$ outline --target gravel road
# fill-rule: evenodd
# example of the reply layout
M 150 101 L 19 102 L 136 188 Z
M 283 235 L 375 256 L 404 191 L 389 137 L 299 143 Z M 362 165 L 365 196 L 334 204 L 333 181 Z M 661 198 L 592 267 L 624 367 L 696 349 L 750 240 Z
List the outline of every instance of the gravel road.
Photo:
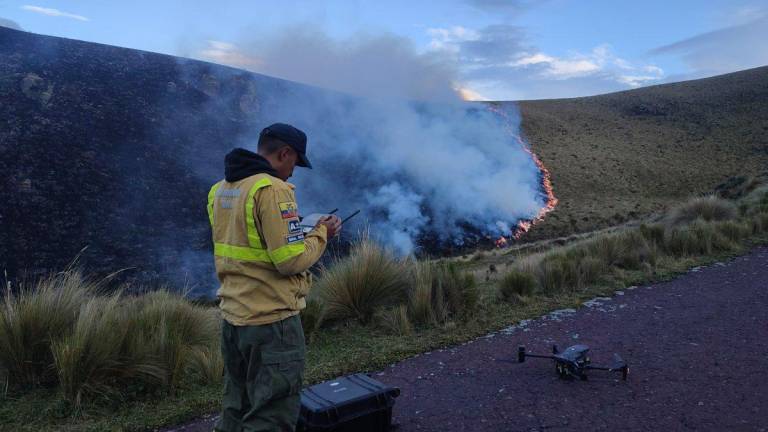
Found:
M 629 288 L 609 298 L 594 299 L 577 310 L 561 310 L 458 346 L 419 355 L 372 374 L 375 378 L 402 389 L 394 410 L 399 431 L 541 431 L 545 430 L 768 431 L 768 248 L 761 247 L 744 256 L 691 271 L 673 281 Z M 593 371 L 589 381 L 564 381 L 557 378 L 551 361 L 531 359 L 522 364 L 515 363 L 517 347 L 524 344 L 531 352 L 547 353 L 555 342 L 562 348 L 578 343 L 590 345 L 593 363 L 609 362 L 616 351 L 631 365 L 628 382 L 621 381 L 619 375 Z M 211 430 L 212 417 L 166 431 L 191 432 Z

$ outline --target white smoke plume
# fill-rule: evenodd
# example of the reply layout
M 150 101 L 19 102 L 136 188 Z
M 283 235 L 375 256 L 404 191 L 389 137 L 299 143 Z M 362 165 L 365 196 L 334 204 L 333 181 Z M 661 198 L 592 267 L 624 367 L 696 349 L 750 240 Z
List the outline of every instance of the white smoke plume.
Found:
M 316 34 L 293 31 L 269 40 L 269 44 L 239 45 L 238 58 L 246 58 L 259 71 L 353 93 L 356 97 L 297 85 L 283 90 L 270 89 L 266 80 L 257 88 L 260 104 L 257 123 L 265 126 L 274 122 L 290 123 L 308 133 L 308 153 L 315 170 L 296 169 L 294 178 L 300 207 L 304 214 L 339 208 L 341 216 L 361 208 L 363 216 L 357 221 L 367 223 L 372 233 L 402 253 L 412 253 L 425 234 L 450 245 L 460 245 L 473 236 L 510 234 L 509 227 L 519 220 L 534 218 L 546 202 L 540 187 L 540 172 L 518 139 L 519 115 L 513 104 L 505 105 L 503 116 L 490 110 L 488 105 L 462 101 L 456 96 L 452 70 L 441 67 L 439 59 L 420 55 L 405 41 L 388 36 L 340 42 Z M 259 130 L 255 130 L 241 145 L 254 150 Z M 235 46 L 228 46 L 229 55 L 235 54 Z

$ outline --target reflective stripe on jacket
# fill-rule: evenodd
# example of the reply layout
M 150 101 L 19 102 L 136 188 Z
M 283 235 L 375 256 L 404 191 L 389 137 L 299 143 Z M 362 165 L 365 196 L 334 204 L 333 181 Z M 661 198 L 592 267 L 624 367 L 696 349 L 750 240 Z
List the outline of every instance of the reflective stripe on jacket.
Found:
M 306 306 L 305 298 L 311 285 L 311 274 L 307 271 L 323 254 L 326 244 L 326 231 L 324 225 L 304 235 L 299 227 L 298 210 L 292 185 L 267 174 L 257 174 L 235 182 L 220 181 L 211 188 L 208 198 L 208 214 L 212 229 L 216 270 L 221 286 L 217 293 L 224 318 L 233 325 L 260 325 L 278 321 L 297 313 Z

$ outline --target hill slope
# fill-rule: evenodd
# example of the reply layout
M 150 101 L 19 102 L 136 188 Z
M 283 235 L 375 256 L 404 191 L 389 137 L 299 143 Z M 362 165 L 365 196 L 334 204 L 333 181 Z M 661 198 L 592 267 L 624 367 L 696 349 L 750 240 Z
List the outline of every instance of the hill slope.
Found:
M 768 170 L 768 66 L 710 78 L 663 85 L 592 97 L 518 102 L 523 116 L 522 128 L 531 145 L 550 171 L 555 192 L 560 201 L 557 209 L 530 233 L 530 238 L 569 234 L 572 230 L 583 231 L 606 226 L 660 209 L 690 195 L 709 191 L 730 176 L 755 175 Z
M 0 130 L 0 179 L 0 269 L 41 271 L 62 268 L 87 244 L 83 262 L 102 272 L 134 267 L 129 273 L 141 281 L 165 274 L 200 285 L 212 285 L 209 232 L 203 204 L 209 185 L 220 178 L 223 154 L 236 145 L 253 145 L 254 113 L 269 112 L 281 98 L 320 90 L 231 68 L 140 51 L 0 29 L 0 115 L 5 121 Z M 658 209 L 690 194 L 709 190 L 729 176 L 760 173 L 768 163 L 768 67 L 713 78 L 587 98 L 520 102 L 523 132 L 551 172 L 555 190 L 560 206 L 528 235 L 527 239 L 564 235 L 608 225 Z

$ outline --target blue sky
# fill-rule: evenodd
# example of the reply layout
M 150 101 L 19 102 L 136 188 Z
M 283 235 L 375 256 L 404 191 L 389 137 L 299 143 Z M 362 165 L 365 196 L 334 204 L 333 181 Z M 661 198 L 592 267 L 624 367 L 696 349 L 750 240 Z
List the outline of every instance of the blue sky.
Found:
M 234 0 L 204 1 L 53 1 L 0 1 L 0 22 L 32 32 L 191 57 L 237 66 L 272 75 L 353 92 L 370 87 L 390 88 L 386 80 L 407 81 L 416 74 L 424 79 L 410 84 L 405 96 L 414 96 L 413 88 L 434 82 L 464 91 L 466 96 L 487 99 L 530 99 L 583 96 L 729 72 L 768 64 L 768 0 L 655 1 L 562 0 L 324 1 L 250 1 Z M 353 86 L 333 77 L 360 66 L 353 75 L 370 77 Z

